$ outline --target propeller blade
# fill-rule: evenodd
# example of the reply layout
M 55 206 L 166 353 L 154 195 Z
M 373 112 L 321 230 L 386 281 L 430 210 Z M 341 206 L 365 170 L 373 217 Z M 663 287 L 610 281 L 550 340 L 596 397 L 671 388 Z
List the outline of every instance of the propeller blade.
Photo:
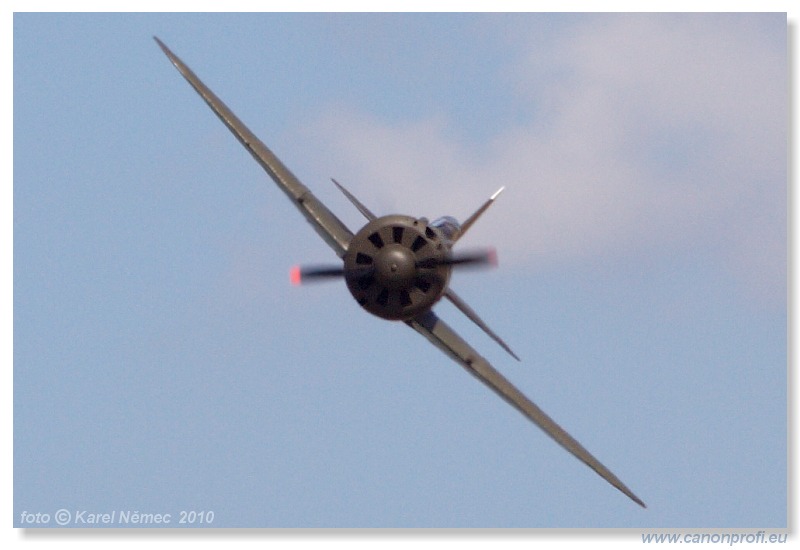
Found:
M 309 267 L 295 266 L 290 269 L 290 281 L 293 285 L 297 286 L 309 281 L 316 282 L 344 277 L 346 272 L 343 266 L 311 266 Z M 373 267 L 358 268 L 349 272 L 355 276 L 364 276 L 372 274 L 375 271 Z
M 293 285 L 297 286 L 308 280 L 322 280 L 342 277 L 344 274 L 344 267 L 309 267 L 293 266 L 290 271 L 290 280 Z
M 498 264 L 496 251 L 493 247 L 485 250 L 455 254 L 449 257 L 441 260 L 434 258 L 418 262 L 416 267 L 427 268 L 434 268 L 442 265 L 463 266 L 469 265 L 473 266 L 484 265 L 489 265 L 495 268 Z

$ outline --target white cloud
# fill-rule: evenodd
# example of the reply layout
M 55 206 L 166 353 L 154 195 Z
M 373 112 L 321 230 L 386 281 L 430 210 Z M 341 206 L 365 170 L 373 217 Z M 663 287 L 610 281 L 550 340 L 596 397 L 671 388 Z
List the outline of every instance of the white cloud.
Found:
M 502 184 L 509 188 L 495 209 L 470 235 L 471 242 L 498 242 L 506 264 L 510 258 L 537 266 L 671 249 L 695 249 L 731 267 L 745 284 L 782 298 L 786 264 L 786 197 L 787 73 L 784 26 L 767 27 L 754 16 L 698 15 L 608 16 L 580 20 L 542 49 L 542 43 L 516 43 L 507 68 L 517 86 L 507 100 L 516 102 L 528 118 L 496 135 L 479 150 L 458 138 L 458 121 L 435 118 L 395 124 L 353 109 L 339 109 L 314 122 L 314 131 L 344 168 L 357 195 L 378 203 L 375 210 L 434 216 L 447 213 L 463 218 Z M 534 107 L 547 108 L 542 117 L 530 116 Z

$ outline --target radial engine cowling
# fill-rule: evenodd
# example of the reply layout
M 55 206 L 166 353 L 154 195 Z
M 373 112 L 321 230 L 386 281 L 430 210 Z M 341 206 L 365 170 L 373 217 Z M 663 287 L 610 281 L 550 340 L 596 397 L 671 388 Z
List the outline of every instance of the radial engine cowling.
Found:
M 397 320 L 408 320 L 433 306 L 442 296 L 447 287 L 452 266 L 443 262 L 450 257 L 450 249 L 439 230 L 429 225 L 427 220 L 399 215 L 391 215 L 372 220 L 353 237 L 344 258 L 345 277 L 348 288 L 355 299 L 364 309 L 384 319 Z

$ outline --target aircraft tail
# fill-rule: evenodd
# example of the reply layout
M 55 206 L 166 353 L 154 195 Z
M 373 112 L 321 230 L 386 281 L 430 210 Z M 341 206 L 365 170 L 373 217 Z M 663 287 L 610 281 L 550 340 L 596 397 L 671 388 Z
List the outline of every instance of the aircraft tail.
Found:
M 489 207 L 493 204 L 494 201 L 505 188 L 504 186 L 499 189 L 476 211 L 463 222 L 460 227 L 460 232 L 457 239 L 460 239 L 467 231 Z

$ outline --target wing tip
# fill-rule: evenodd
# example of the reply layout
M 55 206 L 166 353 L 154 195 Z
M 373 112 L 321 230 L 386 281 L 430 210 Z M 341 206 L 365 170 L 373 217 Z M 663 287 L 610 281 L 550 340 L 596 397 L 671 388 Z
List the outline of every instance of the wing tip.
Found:
M 598 470 L 595 471 L 609 482 L 622 493 L 644 509 L 647 509 L 647 505 L 637 496 L 623 483 L 615 476 L 609 472 L 610 476 Z
M 167 46 L 155 35 L 151 36 L 154 40 L 162 50 L 163 51 L 168 55 L 171 53 Z
M 170 61 L 179 71 L 185 78 L 189 79 L 191 72 L 185 64 L 167 47 L 165 43 L 160 40 L 157 36 L 153 35 L 153 38 L 160 48 Z M 191 86 L 195 87 L 194 82 Z

